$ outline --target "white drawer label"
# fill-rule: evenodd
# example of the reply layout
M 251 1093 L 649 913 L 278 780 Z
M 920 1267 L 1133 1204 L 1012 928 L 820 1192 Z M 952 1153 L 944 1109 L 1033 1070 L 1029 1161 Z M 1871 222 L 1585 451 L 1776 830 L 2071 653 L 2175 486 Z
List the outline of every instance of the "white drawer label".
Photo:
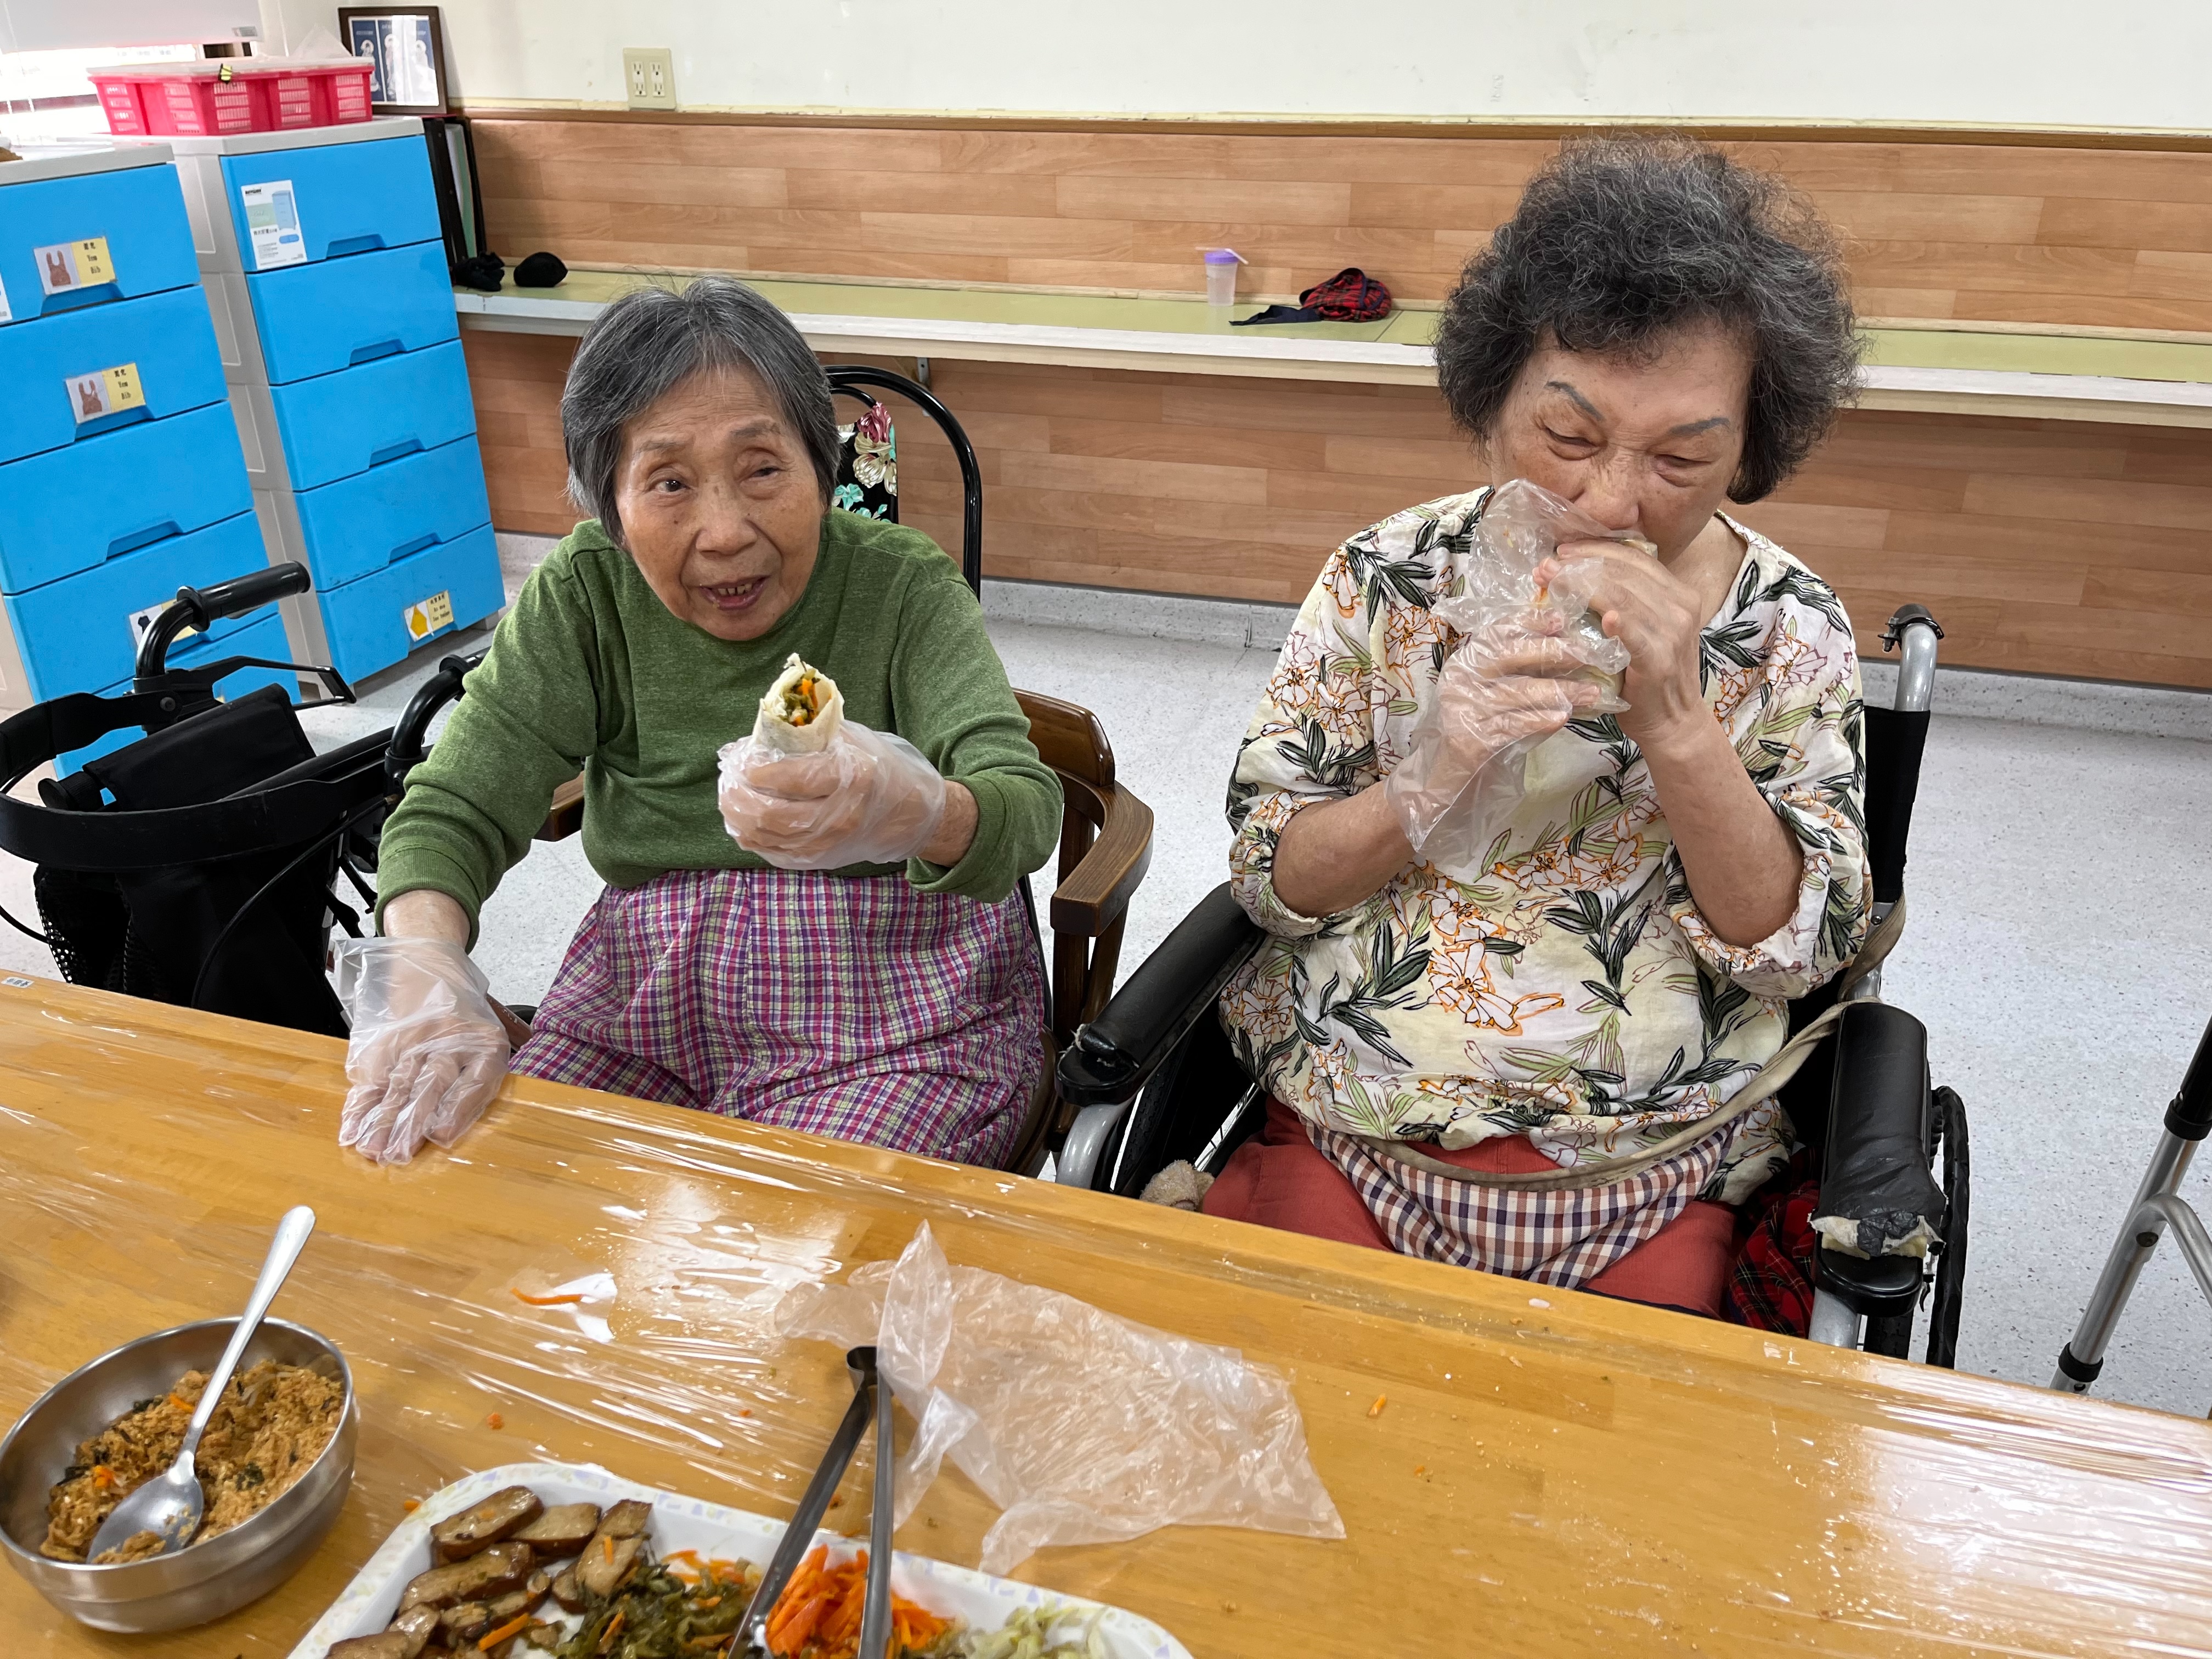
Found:
M 448 591 L 441 591 L 405 608 L 402 615 L 410 641 L 419 642 L 453 623 L 454 617 Z
M 277 180 L 240 186 L 240 198 L 250 236 L 255 270 L 265 270 L 303 263 L 307 259 L 291 180 Z
M 143 407 L 145 400 L 143 386 L 134 362 L 66 380 L 65 383 L 76 422 L 79 424 L 125 410 Z
M 33 252 L 43 292 L 49 296 L 81 289 L 112 283 L 116 278 L 106 239 L 103 236 L 33 248 Z

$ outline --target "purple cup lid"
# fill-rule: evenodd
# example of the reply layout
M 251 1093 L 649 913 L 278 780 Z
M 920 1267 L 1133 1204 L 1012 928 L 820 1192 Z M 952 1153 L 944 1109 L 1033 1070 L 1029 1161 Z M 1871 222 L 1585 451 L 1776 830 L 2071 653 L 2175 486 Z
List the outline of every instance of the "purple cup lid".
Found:
M 1205 264 L 1243 264 L 1242 257 L 1232 250 L 1224 248 L 1203 249 Z

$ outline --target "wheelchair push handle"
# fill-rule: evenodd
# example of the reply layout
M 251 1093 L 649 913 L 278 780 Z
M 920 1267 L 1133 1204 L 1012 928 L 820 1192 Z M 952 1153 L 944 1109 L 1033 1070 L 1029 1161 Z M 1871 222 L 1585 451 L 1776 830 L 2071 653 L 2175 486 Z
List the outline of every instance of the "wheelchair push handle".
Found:
M 134 677 L 146 680 L 165 673 L 167 653 L 178 637 L 188 630 L 205 630 L 216 622 L 246 613 L 285 598 L 308 592 L 312 582 L 306 567 L 295 562 L 288 562 L 202 588 L 179 587 L 173 601 L 156 617 L 139 647 Z
M 386 750 L 386 773 L 394 786 L 404 787 L 410 771 L 426 757 L 428 726 L 439 710 L 464 694 L 465 676 L 483 660 L 489 651 L 481 651 L 467 656 L 450 655 L 441 660 L 437 672 L 416 691 L 393 729 Z

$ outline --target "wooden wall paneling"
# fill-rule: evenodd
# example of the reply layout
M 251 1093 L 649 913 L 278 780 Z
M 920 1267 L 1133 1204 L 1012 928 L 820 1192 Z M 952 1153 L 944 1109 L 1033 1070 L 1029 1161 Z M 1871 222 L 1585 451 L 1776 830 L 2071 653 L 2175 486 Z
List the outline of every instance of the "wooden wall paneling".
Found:
M 1516 136 L 1380 137 L 885 127 L 482 118 L 476 124 L 494 241 L 517 252 L 546 246 L 574 263 L 1192 292 L 1201 283 L 1197 245 L 1229 243 L 1247 256 L 1247 295 L 1288 295 L 1347 263 L 1366 267 L 1409 301 L 1440 300 L 1469 253 L 1482 246 L 1553 143 Z M 2118 149 L 2047 136 L 2037 143 L 1759 140 L 1734 148 L 1805 189 L 1839 230 L 1865 313 L 2212 332 L 2212 154 Z

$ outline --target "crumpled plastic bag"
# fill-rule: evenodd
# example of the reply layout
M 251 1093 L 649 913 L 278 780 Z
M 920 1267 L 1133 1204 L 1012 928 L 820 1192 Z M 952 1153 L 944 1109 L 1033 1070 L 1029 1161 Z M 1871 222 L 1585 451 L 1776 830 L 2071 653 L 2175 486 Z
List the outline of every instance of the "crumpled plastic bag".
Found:
M 1344 1527 L 1308 1455 L 1301 1415 L 1284 1378 L 1231 1351 L 1123 1321 L 1075 1298 L 979 1269 L 951 1267 L 925 1223 L 896 1263 L 872 1262 L 855 1270 L 846 1285 L 802 1284 L 784 1296 L 775 1316 L 780 1334 L 878 1348 L 878 1367 L 919 1425 L 896 1475 L 896 1518 L 903 1524 L 948 1455 L 1004 1511 L 982 1540 L 981 1569 L 1002 1575 L 1042 1547 L 1129 1540 L 1165 1524 L 1234 1525 L 1322 1538 L 1343 1538 Z
M 1490 680 L 1496 659 L 1532 637 L 1552 638 L 1584 669 L 1570 678 L 1597 684 L 1602 695 L 1577 718 L 1623 712 L 1620 678 L 1630 662 L 1625 645 L 1606 635 L 1589 606 L 1601 573 L 1596 559 L 1573 560 L 1540 592 L 1534 572 L 1564 542 L 1611 539 L 1656 554 L 1651 543 L 1632 534 L 1607 528 L 1570 503 L 1528 481 L 1516 479 L 1494 489 L 1470 532 L 1471 547 L 1457 564 L 1450 592 L 1431 611 L 1463 636 L 1453 661 Z M 1389 789 L 1390 801 L 1415 850 L 1448 876 L 1471 880 L 1481 874 L 1492 841 L 1522 798 L 1527 757 L 1552 732 L 1516 736 L 1516 731 L 1555 721 L 1563 711 L 1531 689 L 1495 709 L 1462 710 L 1456 744 L 1446 739 L 1443 696 L 1432 699 Z M 1470 767 L 1451 751 L 1473 740 L 1480 747 Z

